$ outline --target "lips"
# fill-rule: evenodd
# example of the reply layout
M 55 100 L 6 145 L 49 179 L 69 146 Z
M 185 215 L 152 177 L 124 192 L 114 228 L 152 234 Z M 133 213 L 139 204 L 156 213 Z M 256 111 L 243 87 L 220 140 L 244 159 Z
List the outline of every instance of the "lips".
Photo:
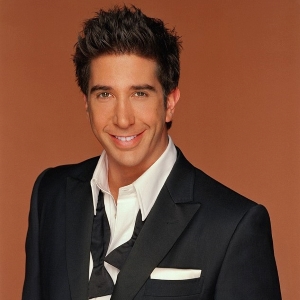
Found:
M 132 140 L 138 136 L 136 135 L 132 135 L 134 136 L 114 136 L 115 138 L 123 142 L 127 141 L 127 142 Z

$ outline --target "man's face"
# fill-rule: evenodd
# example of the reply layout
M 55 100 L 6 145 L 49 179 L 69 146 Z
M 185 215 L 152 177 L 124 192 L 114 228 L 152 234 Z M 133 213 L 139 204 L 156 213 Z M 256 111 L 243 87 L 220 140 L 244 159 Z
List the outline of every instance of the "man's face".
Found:
M 167 98 L 167 109 L 164 105 L 164 99 L 162 87 L 157 78 L 156 71 L 157 66 L 155 61 L 133 55 L 105 55 L 92 60 L 90 68 L 90 77 L 88 94 L 85 98 L 87 111 L 89 116 L 92 129 L 96 137 L 107 153 L 108 157 L 109 169 L 118 171 L 133 172 L 140 175 L 152 165 L 166 149 L 168 140 L 165 122 L 171 121 L 175 106 L 179 98 L 179 89 L 174 90 Z

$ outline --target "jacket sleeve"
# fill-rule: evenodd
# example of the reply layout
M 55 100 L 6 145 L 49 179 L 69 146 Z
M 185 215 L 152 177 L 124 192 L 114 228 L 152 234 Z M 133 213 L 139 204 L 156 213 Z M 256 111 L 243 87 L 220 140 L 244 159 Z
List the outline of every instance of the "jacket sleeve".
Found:
M 39 186 L 42 179 L 44 175 L 47 170 L 45 170 L 37 179 L 34 186 L 32 194 L 31 201 L 29 216 L 29 223 L 27 235 L 26 240 L 26 264 L 25 277 L 23 289 L 22 300 L 41 300 L 40 274 L 39 249 L 39 225 L 38 202 Z
M 231 239 L 222 264 L 215 291 L 215 300 L 271 300 L 280 300 L 281 296 L 278 275 L 274 255 L 270 221 L 267 210 L 262 205 L 256 205 L 249 210 L 244 216 L 237 227 Z

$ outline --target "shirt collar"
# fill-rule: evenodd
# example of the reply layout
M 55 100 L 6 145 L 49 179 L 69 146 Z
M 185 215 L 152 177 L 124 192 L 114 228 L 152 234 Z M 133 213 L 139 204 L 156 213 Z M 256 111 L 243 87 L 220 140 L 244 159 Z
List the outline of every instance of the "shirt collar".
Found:
M 156 162 L 139 177 L 133 184 L 136 190 L 143 220 L 145 220 L 154 204 L 158 195 L 166 180 L 176 160 L 177 156 L 177 152 L 172 140 L 169 135 L 169 142 L 167 147 L 163 154 L 159 158 Z
M 132 183 L 136 191 L 139 204 L 143 220 L 145 220 L 154 204 L 156 199 L 168 176 L 177 158 L 177 152 L 174 144 L 170 136 L 167 148 L 154 164 L 143 173 L 137 180 Z M 104 192 L 110 194 L 107 172 L 107 155 L 104 149 L 96 166 L 91 182 L 91 186 L 93 195 L 94 209 L 95 214 L 97 205 L 99 191 L 100 189 Z
M 94 213 L 95 214 L 96 214 L 96 210 L 98 199 L 98 195 L 101 188 L 102 192 L 110 194 L 110 190 L 109 189 L 107 171 L 108 171 L 107 166 L 107 155 L 105 150 L 103 150 L 103 151 L 96 166 L 93 176 L 91 180 L 91 185 L 93 197 Z

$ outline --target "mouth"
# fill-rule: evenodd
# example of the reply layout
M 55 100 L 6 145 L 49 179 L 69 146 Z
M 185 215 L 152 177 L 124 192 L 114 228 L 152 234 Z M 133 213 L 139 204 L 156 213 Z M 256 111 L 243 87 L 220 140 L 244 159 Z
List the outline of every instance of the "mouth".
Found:
M 138 135 L 126 136 L 118 136 L 114 135 L 115 138 L 123 142 L 126 142 L 124 141 L 128 142 L 136 138 L 137 136 Z

